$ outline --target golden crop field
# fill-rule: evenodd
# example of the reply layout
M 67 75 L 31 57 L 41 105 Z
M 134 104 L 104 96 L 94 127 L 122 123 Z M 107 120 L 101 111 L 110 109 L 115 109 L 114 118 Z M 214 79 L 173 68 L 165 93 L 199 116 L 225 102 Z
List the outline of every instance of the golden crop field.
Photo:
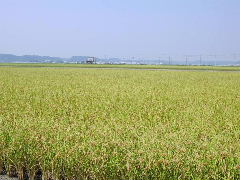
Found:
M 155 179 L 159 180 L 178 179 L 209 179 L 213 180 L 240 179 L 240 72 L 197 72 L 128 70 L 104 69 L 82 69 L 26 68 L 0 67 L 0 168 L 5 168 L 10 174 L 16 171 L 20 179 L 27 173 L 32 180 L 35 173 L 40 172 L 44 180 L 53 179 L 78 180 L 82 179 L 125 180 Z
M 151 70 L 156 69 L 162 70 L 160 69 L 178 70 L 190 70 L 195 71 L 193 70 L 212 71 L 236 71 L 240 72 L 240 66 L 220 66 L 200 65 L 148 65 L 128 64 L 86 64 L 62 63 L 61 64 L 55 63 L 0 63 L 0 67 L 30 67 L 28 68 L 34 67 L 38 67 L 67 68 L 102 68 L 109 69 L 107 68 L 124 69 L 153 69 Z

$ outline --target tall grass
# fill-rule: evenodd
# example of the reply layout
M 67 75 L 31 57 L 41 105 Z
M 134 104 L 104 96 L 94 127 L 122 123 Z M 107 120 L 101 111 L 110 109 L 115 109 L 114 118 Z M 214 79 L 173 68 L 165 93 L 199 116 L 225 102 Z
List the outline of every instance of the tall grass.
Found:
M 121 179 L 240 179 L 240 74 L 227 72 L 170 72 L 148 71 L 70 69 L 47 69 L 13 68 L 1 67 L 0 73 L 0 161 L 10 174 L 16 172 L 21 179 L 27 171 L 29 177 L 33 179 L 37 171 L 41 171 L 43 179 Z

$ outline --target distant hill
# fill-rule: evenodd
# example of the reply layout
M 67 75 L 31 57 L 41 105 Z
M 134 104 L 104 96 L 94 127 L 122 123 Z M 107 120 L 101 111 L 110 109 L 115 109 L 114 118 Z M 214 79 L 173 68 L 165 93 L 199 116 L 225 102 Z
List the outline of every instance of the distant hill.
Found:
M 17 63 L 24 62 L 39 63 L 46 62 L 51 63 L 55 63 L 53 62 L 59 63 L 64 62 L 64 59 L 59 57 L 42 56 L 34 55 L 28 55 L 18 56 L 10 54 L 0 54 L 0 62 L 5 63 Z
M 16 56 L 18 55 L 8 54 L 0 54 L 0 63 L 78 63 L 86 61 L 89 56 L 73 56 L 70 58 L 53 57 L 49 56 L 30 55 Z
M 25 55 L 19 56 L 11 54 L 0 54 L 0 63 L 85 63 L 89 56 L 73 56 L 69 58 L 53 57 L 49 56 L 29 55 Z M 156 59 L 140 60 L 134 59 L 128 58 L 130 59 L 112 58 L 107 58 L 109 59 L 103 58 L 96 58 L 98 64 L 168 64 L 170 63 L 168 59 L 162 60 Z M 239 60 L 235 60 L 227 59 L 226 57 L 226 60 L 222 59 L 215 60 L 207 60 L 203 59 L 201 64 L 197 58 L 197 60 L 192 59 L 187 62 L 188 65 L 216 65 L 220 66 L 229 65 L 239 66 L 240 65 L 240 61 Z M 180 65 L 186 65 L 184 58 L 179 59 L 181 58 L 171 60 L 171 64 Z

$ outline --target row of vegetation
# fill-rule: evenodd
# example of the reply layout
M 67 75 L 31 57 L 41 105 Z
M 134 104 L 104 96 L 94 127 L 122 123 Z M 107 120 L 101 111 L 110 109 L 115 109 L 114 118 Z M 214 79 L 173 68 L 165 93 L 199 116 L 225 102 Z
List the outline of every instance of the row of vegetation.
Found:
M 22 67 L 59 67 L 82 68 L 116 68 L 139 69 L 164 69 L 183 70 L 201 70 L 220 71 L 240 71 L 240 66 L 197 66 L 173 65 L 141 65 L 121 64 L 64 64 L 44 63 L 0 63 L 0 68 L 1 66 Z
M 41 174 L 43 179 L 48 180 L 67 179 L 71 180 L 90 179 L 114 180 L 139 179 L 209 179 L 213 180 L 240 179 L 240 74 L 229 72 L 195 72 L 161 71 L 141 71 L 93 69 L 16 68 L 8 67 L 0 67 L 0 168 L 5 168 L 9 175 L 16 173 L 21 180 L 26 172 L 32 180 L 36 174 Z

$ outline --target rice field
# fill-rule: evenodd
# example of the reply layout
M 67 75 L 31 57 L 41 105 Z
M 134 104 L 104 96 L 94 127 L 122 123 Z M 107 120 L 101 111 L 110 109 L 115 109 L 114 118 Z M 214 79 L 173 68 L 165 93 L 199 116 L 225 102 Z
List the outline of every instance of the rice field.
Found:
M 0 170 L 5 169 L 9 175 L 15 174 L 21 179 L 28 177 L 32 180 L 37 174 L 44 180 L 79 180 L 83 179 L 118 180 L 128 180 L 155 179 L 159 180 L 178 179 L 196 179 L 227 180 L 240 179 L 240 73 L 234 72 L 143 71 L 106 69 L 72 69 L 0 67 Z
M 67 68 L 104 68 L 109 69 L 107 68 L 124 69 L 150 69 L 155 70 L 153 69 L 160 70 L 190 70 L 195 71 L 199 70 L 204 71 L 236 71 L 240 72 L 240 66 L 220 66 L 200 65 L 146 65 L 126 64 L 74 64 L 68 63 L 70 64 L 64 63 L 59 64 L 55 63 L 0 63 L 0 67 L 18 67 L 16 68 L 23 67 L 30 67 L 28 68 L 38 67 Z

